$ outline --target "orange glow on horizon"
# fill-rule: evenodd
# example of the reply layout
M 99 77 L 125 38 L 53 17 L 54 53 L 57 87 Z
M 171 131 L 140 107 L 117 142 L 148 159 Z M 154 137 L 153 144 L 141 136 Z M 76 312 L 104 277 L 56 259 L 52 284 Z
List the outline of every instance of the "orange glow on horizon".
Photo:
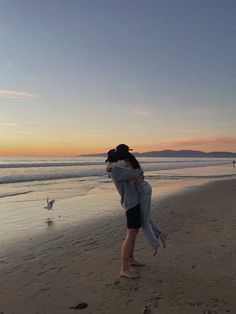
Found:
M 160 141 L 159 143 L 139 146 L 135 146 L 135 150 L 140 152 L 162 150 L 197 150 L 206 152 L 215 151 L 225 151 L 236 152 L 235 148 L 236 146 L 236 137 L 210 137 L 202 139 L 203 138 L 197 139 L 185 139 L 169 141 Z
M 77 156 L 83 154 L 90 154 L 105 153 L 110 149 L 114 147 L 120 143 L 114 143 L 114 145 L 110 145 L 104 146 L 97 144 L 92 145 L 92 143 L 84 145 L 75 145 L 64 144 L 59 145 L 58 143 L 53 145 L 45 144 L 42 143 L 38 144 L 37 143 L 31 144 L 22 143 L 16 144 L 12 143 L 8 145 L 2 145 L 0 152 L 0 156 L 47 156 L 51 157 L 55 156 Z M 211 137 L 203 139 L 187 139 L 171 141 L 166 141 L 155 143 L 149 143 L 141 145 L 140 144 L 130 143 L 123 141 L 123 143 L 127 143 L 133 150 L 137 152 L 156 151 L 169 149 L 178 150 L 199 150 L 207 152 L 212 151 L 228 151 L 235 152 L 236 142 L 236 137 Z

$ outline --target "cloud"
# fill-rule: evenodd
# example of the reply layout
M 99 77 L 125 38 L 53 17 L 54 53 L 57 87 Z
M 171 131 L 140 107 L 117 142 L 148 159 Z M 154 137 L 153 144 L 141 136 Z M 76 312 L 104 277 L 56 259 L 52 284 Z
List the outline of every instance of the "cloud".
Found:
M 235 153 L 236 141 L 236 137 L 224 136 L 215 137 L 211 136 L 213 137 L 197 138 L 193 139 L 189 138 L 190 139 L 184 139 L 160 141 L 156 143 L 151 143 L 148 145 L 143 146 L 142 149 L 162 150 L 163 149 L 190 149 L 197 150 L 210 151 L 219 150 L 234 151 Z
M 197 118 L 204 117 L 208 117 L 212 115 L 213 113 L 213 111 L 208 108 L 207 108 L 192 107 L 182 111 L 181 114 L 182 116 L 187 117 L 195 117 L 193 118 L 199 117 Z
M 0 122 L 0 126 L 7 127 L 13 127 L 18 126 L 18 124 L 13 122 Z
M 175 129 L 172 131 L 176 132 L 187 133 L 206 133 L 210 131 L 206 129 Z
M 130 112 L 136 115 L 142 116 L 146 116 L 151 115 L 151 112 L 146 109 L 147 108 L 141 107 L 132 107 L 130 111 L 132 111 Z
M 41 121 L 40 123 L 36 121 L 26 121 L 25 123 L 29 125 L 42 125 Z
M 208 146 L 216 149 L 220 149 L 220 147 L 225 147 L 229 146 L 234 147 L 236 146 L 236 137 L 228 137 L 224 136 L 226 137 L 212 137 L 196 139 L 189 139 L 176 141 L 176 146 L 183 147 L 193 146 L 194 147 L 206 147 Z
M 17 131 L 16 134 L 21 135 L 31 135 L 36 134 L 30 131 Z
M 0 98 L 15 99 L 22 99 L 35 97 L 35 95 L 25 92 L 18 91 L 6 90 L 0 90 Z
M 149 128 L 149 126 L 144 124 L 133 124 L 135 125 L 130 125 L 128 126 L 130 130 L 131 129 L 145 129 Z

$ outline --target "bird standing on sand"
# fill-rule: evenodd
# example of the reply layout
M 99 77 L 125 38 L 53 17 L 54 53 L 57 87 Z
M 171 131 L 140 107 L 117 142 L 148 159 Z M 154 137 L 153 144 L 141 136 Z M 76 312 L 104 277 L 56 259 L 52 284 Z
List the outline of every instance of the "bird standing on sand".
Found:
M 56 200 L 49 200 L 48 196 L 47 199 L 47 206 L 43 207 L 49 210 L 51 210 L 55 201 Z

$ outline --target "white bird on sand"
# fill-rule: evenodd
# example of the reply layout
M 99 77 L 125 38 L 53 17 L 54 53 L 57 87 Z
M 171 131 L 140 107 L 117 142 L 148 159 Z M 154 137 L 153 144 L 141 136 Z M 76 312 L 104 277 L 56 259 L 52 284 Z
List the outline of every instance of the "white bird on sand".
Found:
M 55 201 L 56 200 L 49 200 L 48 196 L 47 199 L 47 206 L 43 207 L 49 210 L 51 210 Z

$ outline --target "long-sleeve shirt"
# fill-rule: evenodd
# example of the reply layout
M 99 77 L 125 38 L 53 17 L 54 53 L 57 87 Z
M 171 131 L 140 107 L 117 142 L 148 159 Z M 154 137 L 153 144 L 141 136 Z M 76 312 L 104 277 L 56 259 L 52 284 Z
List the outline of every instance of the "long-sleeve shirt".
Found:
M 121 205 L 127 210 L 137 205 L 140 201 L 140 197 L 139 192 L 132 182 L 132 180 L 138 177 L 142 174 L 142 170 L 141 168 L 137 169 L 128 169 L 123 167 L 116 163 L 112 163 L 111 168 L 111 177 L 121 197 Z

